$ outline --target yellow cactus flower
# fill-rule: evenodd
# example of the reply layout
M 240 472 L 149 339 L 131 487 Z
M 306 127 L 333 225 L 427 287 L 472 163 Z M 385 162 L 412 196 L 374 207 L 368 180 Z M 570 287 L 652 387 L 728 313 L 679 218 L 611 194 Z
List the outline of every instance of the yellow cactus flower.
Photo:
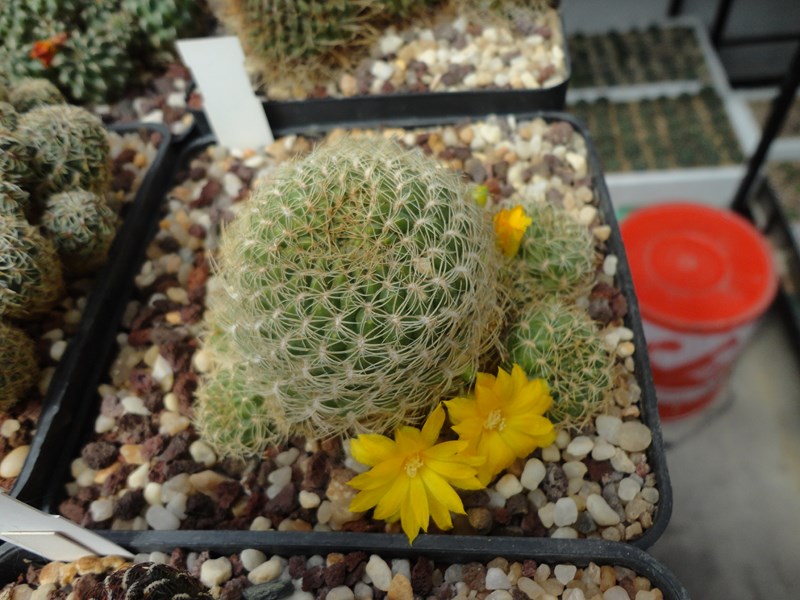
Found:
M 427 419 L 421 430 L 406 425 L 395 430 L 394 440 L 382 435 L 362 434 L 351 440 L 351 453 L 356 460 L 373 468 L 349 480 L 349 485 L 360 491 L 352 501 L 349 510 L 353 512 L 362 512 L 375 507 L 374 517 L 389 522 L 401 521 L 402 528 L 411 543 L 421 530 L 427 531 L 430 517 L 442 531 L 453 527 L 450 512 L 465 514 L 463 503 L 453 488 L 475 490 L 483 487 L 476 476 L 476 467 L 483 462 L 482 458 L 463 454 L 469 444 L 465 441 L 448 441 L 436 444 L 445 418 L 445 410 L 439 405 Z
M 478 477 L 483 486 L 487 485 L 495 475 L 512 464 L 516 459 L 528 456 L 535 448 L 548 446 L 554 442 L 556 434 L 553 424 L 543 414 L 550 408 L 552 401 L 547 383 L 542 379 L 529 380 L 521 367 L 515 363 L 510 374 L 499 367 L 497 377 L 487 373 L 477 374 L 474 396 L 470 398 L 458 397 L 445 402 L 454 429 L 460 439 L 469 443 L 469 451 L 487 459 L 478 469 Z
M 498 246 L 505 256 L 510 258 L 516 255 L 519 249 L 522 238 L 528 227 L 532 224 L 532 220 L 527 216 L 523 208 L 519 205 L 511 209 L 504 209 L 495 214 L 493 222 Z

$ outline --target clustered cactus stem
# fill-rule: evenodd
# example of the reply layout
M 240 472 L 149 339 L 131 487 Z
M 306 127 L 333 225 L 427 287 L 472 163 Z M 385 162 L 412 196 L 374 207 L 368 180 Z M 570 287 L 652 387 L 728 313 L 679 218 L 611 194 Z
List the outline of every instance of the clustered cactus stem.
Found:
M 225 409 L 229 429 L 237 429 L 250 398 L 258 398 L 273 418 L 277 434 L 259 441 L 252 451 L 292 434 L 302 433 L 316 439 L 357 431 L 384 432 L 428 414 L 442 397 L 457 390 L 463 372 L 476 372 L 480 359 L 498 349 L 507 305 L 506 287 L 500 282 L 501 261 L 488 215 L 477 206 L 456 174 L 439 167 L 435 161 L 390 141 L 376 138 L 343 139 L 317 150 L 302 161 L 281 166 L 269 183 L 258 188 L 221 240 L 218 271 L 225 293 L 210 299 L 211 321 L 218 323 L 224 335 L 210 338 L 210 353 L 223 356 L 223 364 L 245 364 L 243 403 Z M 204 380 L 198 420 L 201 428 L 211 418 L 214 372 Z M 221 339 L 231 348 L 219 348 Z
M 7 410 L 23 397 L 24 395 L 37 380 L 39 370 L 35 345 L 33 341 L 22 329 L 0 321 L 0 376 L 0 412 Z
M 126 566 L 108 575 L 102 582 L 98 582 L 88 594 L 87 600 L 211 600 L 212 596 L 200 581 L 186 572 L 164 564 L 146 562 Z

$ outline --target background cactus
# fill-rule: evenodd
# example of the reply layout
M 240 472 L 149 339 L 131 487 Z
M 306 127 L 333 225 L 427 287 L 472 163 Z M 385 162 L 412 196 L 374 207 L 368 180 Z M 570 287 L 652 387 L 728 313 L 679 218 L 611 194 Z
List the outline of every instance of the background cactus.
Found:
M 63 278 L 61 265 L 53 244 L 38 233 L 36 229 L 25 221 L 5 216 L 0 216 L 0 316 L 15 319 L 28 319 L 35 318 L 55 305 L 62 298 Z
M 6 71 L 12 80 L 27 77 L 43 77 L 55 84 L 74 102 L 107 102 L 119 96 L 132 84 L 140 83 L 138 75 L 153 65 L 178 37 L 209 28 L 208 21 L 197 17 L 205 3 L 201 0 L 102 0 L 5 0 L 0 15 L 0 71 Z
M 125 567 L 110 574 L 102 582 L 98 582 L 88 595 L 88 600 L 211 600 L 212 596 L 199 580 L 193 577 L 189 573 L 164 564 L 150 563 L 145 562 Z
M 13 106 L 8 102 L 0 100 L 0 129 L 4 129 L 12 131 L 17 127 L 18 115 Z
M 30 184 L 33 178 L 32 166 L 34 153 L 32 148 L 25 143 L 18 133 L 0 129 L 0 176 L 6 181 L 24 187 Z
M 434 0 L 227 0 L 218 15 L 241 40 L 247 54 L 261 72 L 266 82 L 277 81 L 301 82 L 318 79 L 351 62 L 356 54 L 366 49 L 378 36 L 382 27 L 394 22 L 399 22 L 440 2 Z
M 218 322 L 232 345 L 226 363 L 247 363 L 247 394 L 264 399 L 269 415 L 276 415 L 277 438 L 298 432 L 320 439 L 352 430 L 386 431 L 428 412 L 444 395 L 455 390 L 463 372 L 477 367 L 479 359 L 497 347 L 506 306 L 505 288 L 498 278 L 500 259 L 487 215 L 473 202 L 457 175 L 438 167 L 435 161 L 386 140 L 374 138 L 344 139 L 312 152 L 304 161 L 282 166 L 269 183 L 258 188 L 221 240 L 218 271 L 225 293 L 209 299 L 211 321 Z M 204 378 L 202 394 L 210 398 L 213 376 Z M 275 439 L 264 439 L 254 452 Z
M 0 363 L 2 367 L 0 371 L 0 412 L 8 409 L 21 399 L 37 380 L 39 370 L 34 341 L 22 330 L 9 324 L 0 321 Z
M 0 174 L 0 215 L 13 217 L 19 219 L 25 219 L 29 208 L 29 197 L 28 193 L 18 186 L 3 180 Z
M 42 78 L 24 78 L 14 83 L 10 89 L 8 99 L 18 113 L 24 113 L 41 106 L 64 104 L 66 101 L 63 95 L 55 85 L 46 79 Z
M 40 201 L 57 192 L 78 188 L 101 193 L 105 190 L 109 182 L 111 165 L 109 144 L 106 132 L 99 118 L 79 107 L 67 105 L 42 106 L 22 115 L 17 132 L 34 151 L 34 166 L 38 180 L 35 192 Z
M 554 403 L 547 416 L 564 427 L 580 430 L 595 414 L 605 411 L 613 381 L 612 374 L 613 359 L 605 349 L 595 324 L 584 310 L 564 303 L 556 297 L 549 297 L 527 307 L 508 332 L 507 345 L 510 364 L 519 364 L 531 378 L 540 376 L 548 382 Z
M 544 294 L 557 294 L 574 298 L 588 291 L 594 279 L 595 267 L 594 242 L 591 233 L 564 210 L 545 202 L 528 202 L 524 208 L 532 222 L 523 236 L 518 254 L 512 266 L 515 272 L 516 287 L 526 301 L 532 297 Z
M 104 264 L 116 232 L 117 217 L 100 196 L 84 190 L 74 190 L 53 195 L 47 200 L 41 218 L 41 225 L 55 245 L 64 265 L 69 273 L 75 275 L 82 275 L 93 272 Z

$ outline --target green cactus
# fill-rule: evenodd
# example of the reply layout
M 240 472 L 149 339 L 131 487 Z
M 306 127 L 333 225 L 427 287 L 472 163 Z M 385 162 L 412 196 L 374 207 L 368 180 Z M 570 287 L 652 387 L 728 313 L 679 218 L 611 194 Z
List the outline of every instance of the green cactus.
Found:
M 220 245 L 218 273 L 226 292 L 209 299 L 210 319 L 219 323 L 232 348 L 227 354 L 222 350 L 224 364 L 245 364 L 246 396 L 262 398 L 278 430 L 273 438 L 263 440 L 253 451 L 290 434 L 301 433 L 317 439 L 352 431 L 386 431 L 426 413 L 445 395 L 457 389 L 463 372 L 476 369 L 481 358 L 497 349 L 507 303 L 506 288 L 500 278 L 500 260 L 487 214 L 477 207 L 456 175 L 438 167 L 435 161 L 381 138 L 343 139 L 315 151 L 303 161 L 282 166 L 271 181 L 253 193 L 245 209 L 226 231 Z M 214 377 L 205 377 L 202 394 L 210 398 Z
M 27 189 L 34 179 L 32 168 L 34 153 L 32 148 L 27 144 L 27 140 L 17 132 L 0 129 L 0 176 L 6 181 Z
M 18 130 L 20 137 L 28 140 L 28 145 L 34 149 L 34 166 L 38 180 L 36 195 L 40 201 L 57 192 L 73 189 L 83 189 L 102 194 L 108 186 L 111 166 L 109 143 L 106 132 L 99 118 L 79 107 L 66 105 L 40 107 L 24 114 L 20 119 Z
M 42 78 L 26 78 L 15 82 L 12 86 L 9 93 L 9 101 L 18 113 L 25 113 L 35 108 L 42 106 L 65 104 L 66 100 L 63 95 L 55 85 L 46 79 Z
M 0 316 L 15 319 L 31 319 L 36 318 L 56 304 L 62 297 L 64 288 L 61 264 L 53 244 L 26 222 L 12 217 L 0 216 Z
M 527 203 L 524 208 L 532 222 L 523 236 L 518 254 L 513 263 L 516 287 L 523 299 L 528 300 L 533 296 L 545 294 L 556 294 L 575 298 L 588 291 L 594 279 L 595 267 L 595 255 L 593 238 L 587 228 L 579 223 L 567 212 L 548 203 Z
M 6 411 L 24 396 L 37 380 L 39 370 L 34 341 L 22 330 L 0 320 L 0 363 L 2 367 L 0 371 L 0 412 Z
M 99 195 L 83 190 L 74 190 L 53 195 L 47 200 L 41 219 L 41 226 L 54 243 L 66 269 L 72 275 L 84 275 L 94 272 L 104 264 L 116 232 L 117 217 Z
M 112 573 L 98 583 L 88 592 L 87 600 L 211 600 L 212 596 L 199 580 L 193 577 L 189 573 L 164 564 L 146 562 L 127 566 Z
M 6 102 L 8 97 L 9 83 L 8 78 L 5 72 L 0 68 L 0 102 Z
M 9 182 L 3 180 L 0 175 L 0 215 L 13 217 L 19 219 L 25 219 L 30 207 L 30 198 L 28 193 L 18 186 Z
M 510 364 L 519 364 L 529 377 L 542 377 L 549 383 L 554 402 L 548 416 L 563 427 L 579 430 L 593 417 L 606 409 L 613 381 L 612 374 L 613 359 L 605 349 L 601 338 L 594 323 L 584 310 L 564 303 L 558 297 L 548 297 L 538 302 L 533 303 L 526 308 L 509 331 L 506 345 Z
M 208 19 L 205 10 L 204 3 L 196 0 L 121 0 L 120 4 L 122 11 L 131 16 L 138 34 L 142 39 L 145 46 L 154 49 L 162 49 L 171 47 L 177 39 L 201 32 Z
M 4 129 L 12 131 L 16 128 L 18 120 L 18 113 L 10 103 L 0 100 L 0 129 Z
M 228 0 L 225 4 L 227 11 L 220 16 L 240 38 L 248 56 L 255 62 L 267 81 L 301 81 L 316 78 L 349 63 L 354 54 L 368 48 L 386 24 L 400 21 L 436 4 L 441 0 Z

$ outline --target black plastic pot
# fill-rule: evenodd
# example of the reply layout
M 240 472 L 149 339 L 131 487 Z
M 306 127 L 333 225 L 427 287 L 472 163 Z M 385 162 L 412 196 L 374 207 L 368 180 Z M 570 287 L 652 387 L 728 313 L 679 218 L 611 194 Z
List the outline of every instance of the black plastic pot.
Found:
M 32 505 L 41 505 L 47 487 L 52 485 L 53 468 L 64 455 L 65 441 L 74 437 L 76 430 L 80 430 L 87 418 L 88 407 L 86 400 L 86 391 L 95 389 L 102 374 L 103 361 L 97 359 L 110 353 L 114 337 L 107 335 L 107 324 L 118 322 L 126 305 L 116 300 L 131 289 L 140 261 L 136 254 L 146 232 L 143 228 L 148 215 L 156 213 L 172 174 L 174 151 L 171 147 L 171 135 L 165 126 L 158 124 L 135 124 L 113 125 L 109 130 L 120 134 L 142 132 L 161 135 L 161 142 L 156 157 L 146 173 L 110 250 L 107 262 L 97 275 L 77 332 L 72 338 L 58 364 L 43 402 L 41 414 L 26 462 L 11 491 L 11 495 Z
M 542 117 L 549 121 L 568 121 L 588 142 L 590 171 L 604 222 L 611 226 L 612 232 L 607 244 L 609 252 L 618 256 L 617 276 L 618 284 L 628 303 L 628 313 L 624 322 L 634 333 L 633 342 L 638 350 L 633 354 L 637 382 L 643 392 L 640 404 L 642 419 L 652 432 L 652 442 L 647 451 L 648 460 L 655 475 L 660 496 L 653 524 L 641 537 L 630 543 L 641 548 L 648 548 L 659 538 L 667 526 L 672 510 L 672 496 L 653 384 L 639 310 L 628 265 L 615 215 L 593 143 L 585 127 L 573 117 L 564 113 L 537 113 L 516 114 L 519 119 Z M 60 454 L 48 457 L 41 456 L 41 469 L 52 473 L 51 485 L 42 506 L 53 513 L 64 498 L 64 484 L 70 474 L 69 465 L 71 460 L 78 455 L 81 447 L 92 436 L 94 420 L 90 417 L 82 420 L 81 430 L 76 430 L 71 438 L 61 445 Z M 227 539 L 237 539 L 237 535 L 222 531 L 148 531 L 135 534 L 136 543 L 144 547 L 183 547 L 201 540 L 204 545 L 213 545 Z M 380 534 L 366 534 L 365 540 L 377 548 L 404 547 L 406 537 Z M 190 159 L 215 141 L 213 136 L 205 136 L 189 143 L 178 161 L 182 165 L 187 165 Z M 452 535 L 433 535 L 421 534 L 414 545 L 430 549 L 450 547 Z M 292 535 L 279 532 L 266 532 L 259 534 L 262 545 L 284 545 L 294 539 Z M 412 123 L 402 120 L 402 124 L 408 126 L 421 126 L 452 123 L 461 120 L 460 116 L 447 119 L 419 119 Z M 107 348 L 115 339 L 119 319 L 106 322 L 102 333 L 107 339 L 104 343 Z M 315 133 L 320 132 L 316 123 L 303 128 L 288 130 L 276 129 L 276 135 Z M 378 122 L 358 122 L 357 127 L 370 128 L 382 125 L 399 126 L 398 122 L 387 118 Z M 96 406 L 95 386 L 86 387 L 83 406 Z M 160 216 L 157 210 L 145 217 L 150 221 L 142 226 L 143 230 L 153 230 Z M 123 305 L 127 302 L 132 285 L 132 281 L 118 297 Z M 347 539 L 356 534 L 348 533 L 334 533 L 332 539 Z M 515 538 L 495 537 L 502 544 L 517 544 Z M 149 239 L 142 236 L 139 240 L 141 257 Z M 102 353 L 104 366 L 109 365 L 113 357 Z M 120 534 L 98 531 L 113 540 Z M 549 542 L 556 545 L 563 540 L 543 540 L 546 548 Z M 580 539 L 577 544 L 588 542 Z
M 533 559 L 540 563 L 554 565 L 563 563 L 585 566 L 591 561 L 597 564 L 625 567 L 646 578 L 663 593 L 664 600 L 689 600 L 689 594 L 670 570 L 640 549 L 619 543 L 599 541 L 512 539 L 465 537 L 450 536 L 441 543 L 431 544 L 421 538 L 410 547 L 404 537 L 373 534 L 348 534 L 344 540 L 341 536 L 325 533 L 281 534 L 268 538 L 257 532 L 227 532 L 215 536 L 213 541 L 199 533 L 185 540 L 181 548 L 190 551 L 209 551 L 223 555 L 229 555 L 248 548 L 258 549 L 266 553 L 285 556 L 325 554 L 331 552 L 346 553 L 356 551 L 377 554 L 383 558 L 407 558 L 426 557 L 436 562 L 446 564 L 473 562 L 488 562 L 499 556 L 511 560 Z M 0 586 L 13 581 L 28 568 L 29 561 L 42 562 L 38 557 L 7 545 L 0 552 Z M 140 539 L 142 534 L 115 534 L 107 536 L 134 552 L 171 552 L 174 547 Z

